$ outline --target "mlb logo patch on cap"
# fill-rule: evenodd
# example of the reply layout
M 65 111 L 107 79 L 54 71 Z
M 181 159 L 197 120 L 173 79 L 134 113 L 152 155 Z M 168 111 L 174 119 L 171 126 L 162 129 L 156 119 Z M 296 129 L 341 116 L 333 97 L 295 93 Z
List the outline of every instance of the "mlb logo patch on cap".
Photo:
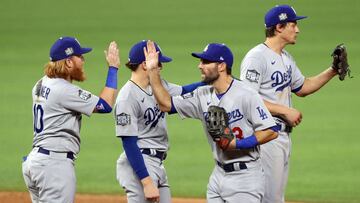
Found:
M 269 28 L 270 27 L 274 26 L 281 23 L 292 22 L 306 18 L 308 17 L 306 16 L 297 16 L 296 12 L 294 8 L 288 5 L 277 5 L 268 11 L 265 16 L 265 27 Z

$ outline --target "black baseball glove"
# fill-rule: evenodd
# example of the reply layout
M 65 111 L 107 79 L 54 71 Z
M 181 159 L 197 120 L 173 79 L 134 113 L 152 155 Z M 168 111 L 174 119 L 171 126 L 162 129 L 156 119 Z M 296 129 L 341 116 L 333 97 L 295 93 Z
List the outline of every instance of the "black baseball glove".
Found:
M 339 77 L 340 80 L 343 81 L 347 74 L 351 79 L 350 72 L 351 72 L 350 69 L 347 59 L 347 53 L 346 48 L 344 44 L 340 44 L 336 46 L 331 56 L 333 57 L 332 68 L 338 73 Z
M 210 106 L 208 109 L 208 117 L 206 125 L 208 131 L 213 140 L 217 143 L 222 150 L 226 150 L 228 147 L 230 143 L 234 138 L 234 136 L 230 128 L 229 127 L 229 119 L 227 114 L 224 108 L 216 106 Z

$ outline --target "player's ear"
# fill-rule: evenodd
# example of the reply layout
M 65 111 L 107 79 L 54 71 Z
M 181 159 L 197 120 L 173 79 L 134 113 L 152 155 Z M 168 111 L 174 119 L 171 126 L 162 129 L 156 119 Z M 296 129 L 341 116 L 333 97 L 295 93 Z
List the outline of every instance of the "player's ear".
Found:
M 66 58 L 65 61 L 66 66 L 70 68 L 74 67 L 73 66 L 73 60 L 72 62 L 71 58 Z
M 275 27 L 275 31 L 281 33 L 282 33 L 285 27 L 285 26 L 281 24 L 277 24 Z
M 221 72 L 225 71 L 226 73 L 226 63 L 224 62 L 220 62 L 222 63 L 219 63 L 218 67 L 218 71 Z
M 140 65 L 142 69 L 142 70 L 147 71 L 146 66 L 146 62 L 144 60 Z

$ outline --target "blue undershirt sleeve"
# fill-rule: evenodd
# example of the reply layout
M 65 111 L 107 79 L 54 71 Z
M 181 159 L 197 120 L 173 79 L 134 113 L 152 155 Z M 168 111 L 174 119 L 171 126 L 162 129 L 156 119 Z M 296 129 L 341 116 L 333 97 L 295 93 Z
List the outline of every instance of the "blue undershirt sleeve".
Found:
M 281 130 L 281 126 L 280 125 L 277 125 L 273 126 L 267 129 L 270 129 L 274 131 L 275 132 L 279 132 Z
M 104 100 L 101 98 L 99 98 L 99 100 L 95 107 L 95 109 L 96 109 L 98 113 L 110 113 L 112 111 L 112 107 Z
M 206 83 L 202 82 L 198 82 L 190 84 L 183 86 L 182 87 L 182 91 L 181 95 L 188 93 L 193 91 L 198 87 L 206 85 Z
M 291 90 L 291 92 L 296 93 L 302 89 L 303 85 L 301 85 L 301 86 L 295 89 Z
M 121 137 L 123 145 L 123 147 L 130 164 L 140 180 L 141 180 L 146 177 L 149 176 L 142 154 L 137 144 L 138 137 L 136 136 L 123 136 L 125 137 Z
M 173 98 L 171 96 L 171 108 L 169 112 L 168 113 L 168 114 L 172 114 L 177 113 L 177 111 L 174 106 L 173 102 Z

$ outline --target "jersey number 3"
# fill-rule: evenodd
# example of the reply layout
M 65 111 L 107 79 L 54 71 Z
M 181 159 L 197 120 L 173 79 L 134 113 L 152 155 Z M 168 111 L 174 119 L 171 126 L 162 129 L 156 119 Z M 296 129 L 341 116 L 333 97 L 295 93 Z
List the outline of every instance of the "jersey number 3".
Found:
M 243 139 L 244 137 L 243 138 L 243 133 L 241 129 L 238 127 L 234 127 L 232 130 L 232 131 L 237 139 Z
M 34 126 L 34 132 L 39 133 L 43 130 L 44 127 L 43 120 L 44 111 L 41 105 L 34 104 L 36 105 L 33 106 L 33 110 Z

